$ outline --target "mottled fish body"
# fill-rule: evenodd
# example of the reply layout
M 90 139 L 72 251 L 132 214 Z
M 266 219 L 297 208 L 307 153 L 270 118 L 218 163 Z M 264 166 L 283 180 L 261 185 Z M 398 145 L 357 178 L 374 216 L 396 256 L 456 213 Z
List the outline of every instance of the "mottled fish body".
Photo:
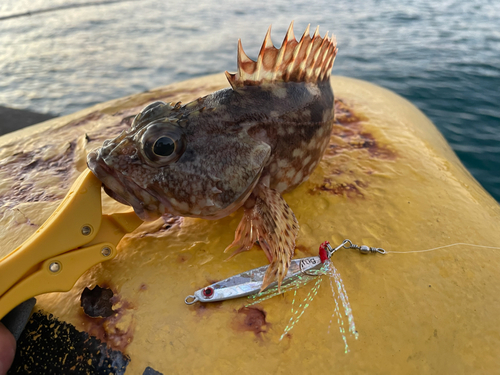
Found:
M 88 157 L 88 166 L 103 183 L 108 194 L 123 203 L 130 204 L 142 219 L 151 220 L 166 214 L 212 219 L 225 217 L 243 206 L 245 210 L 234 240 L 228 248 L 235 248 L 234 254 L 249 249 L 257 242 L 265 252 L 271 264 L 267 269 L 262 288 L 276 280 L 281 283 L 286 276 L 293 254 L 299 227 L 292 211 L 281 195 L 307 179 L 319 162 L 328 144 L 334 117 L 334 102 L 329 77 L 337 50 L 334 38 L 320 38 L 318 28 L 311 38 L 308 27 L 298 43 L 294 37 L 292 23 L 279 50 L 272 45 L 269 29 L 257 60 L 253 61 L 245 55 L 239 40 L 238 47 L 238 70 L 236 74 L 225 73 L 232 88 L 218 91 L 184 105 L 156 102 L 149 105 L 137 115 L 130 129 L 112 140 L 105 141 L 101 148 L 90 153 Z

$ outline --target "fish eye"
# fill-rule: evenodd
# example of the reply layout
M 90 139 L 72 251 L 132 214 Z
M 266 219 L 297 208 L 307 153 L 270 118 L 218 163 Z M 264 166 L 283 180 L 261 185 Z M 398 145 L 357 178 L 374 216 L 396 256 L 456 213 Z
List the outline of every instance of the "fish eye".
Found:
M 185 150 L 186 146 L 186 142 L 183 129 L 174 122 L 166 121 L 158 121 L 147 125 L 144 131 L 140 136 L 140 149 L 143 156 L 143 160 L 156 167 L 163 166 L 174 163 L 181 157 Z
M 153 151 L 156 155 L 161 156 L 170 156 L 175 150 L 175 142 L 171 138 L 166 136 L 161 136 L 163 137 L 158 138 L 154 144 L 153 147 Z

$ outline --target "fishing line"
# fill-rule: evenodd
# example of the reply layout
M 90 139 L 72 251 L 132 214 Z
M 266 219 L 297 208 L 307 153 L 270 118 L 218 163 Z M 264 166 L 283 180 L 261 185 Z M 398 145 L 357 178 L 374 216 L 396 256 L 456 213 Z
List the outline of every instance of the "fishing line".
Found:
M 500 250 L 500 247 L 481 245 L 465 243 L 454 243 L 452 244 L 440 246 L 434 248 L 421 250 L 398 251 L 386 251 L 387 254 L 402 254 L 415 253 L 419 253 L 428 252 L 460 245 L 465 246 L 469 246 L 478 248 L 493 249 Z

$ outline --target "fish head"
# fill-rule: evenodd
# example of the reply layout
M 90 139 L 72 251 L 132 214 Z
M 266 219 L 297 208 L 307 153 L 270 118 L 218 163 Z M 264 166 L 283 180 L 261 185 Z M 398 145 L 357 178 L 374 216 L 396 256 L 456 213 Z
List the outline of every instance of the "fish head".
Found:
M 222 127 L 214 123 L 214 117 L 194 116 L 181 112 L 179 104 L 175 107 L 161 102 L 155 102 L 146 107 L 136 116 L 130 130 L 123 132 L 114 139 L 105 141 L 101 147 L 89 153 L 87 160 L 88 167 L 103 183 L 105 191 L 112 197 L 118 201 L 132 206 L 137 214 L 144 220 L 153 220 L 164 214 L 216 219 L 229 215 L 244 203 L 254 188 L 270 156 L 271 150 L 270 146 L 249 136 L 241 127 Z

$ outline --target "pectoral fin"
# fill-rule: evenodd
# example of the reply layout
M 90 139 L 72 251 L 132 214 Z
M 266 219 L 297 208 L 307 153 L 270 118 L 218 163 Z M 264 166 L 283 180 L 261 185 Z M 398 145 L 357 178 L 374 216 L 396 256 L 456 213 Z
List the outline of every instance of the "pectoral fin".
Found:
M 285 277 L 294 253 L 295 246 L 295 242 L 299 229 L 298 223 L 292 211 L 281 195 L 275 190 L 261 184 L 253 191 L 251 199 L 255 199 L 255 205 L 250 208 L 246 208 L 242 219 L 238 226 L 233 243 L 227 247 L 225 252 L 234 247 L 237 247 L 231 256 L 232 257 L 239 253 L 250 249 L 257 241 L 271 263 L 265 275 L 261 290 L 263 290 L 270 284 L 277 279 L 279 287 Z

